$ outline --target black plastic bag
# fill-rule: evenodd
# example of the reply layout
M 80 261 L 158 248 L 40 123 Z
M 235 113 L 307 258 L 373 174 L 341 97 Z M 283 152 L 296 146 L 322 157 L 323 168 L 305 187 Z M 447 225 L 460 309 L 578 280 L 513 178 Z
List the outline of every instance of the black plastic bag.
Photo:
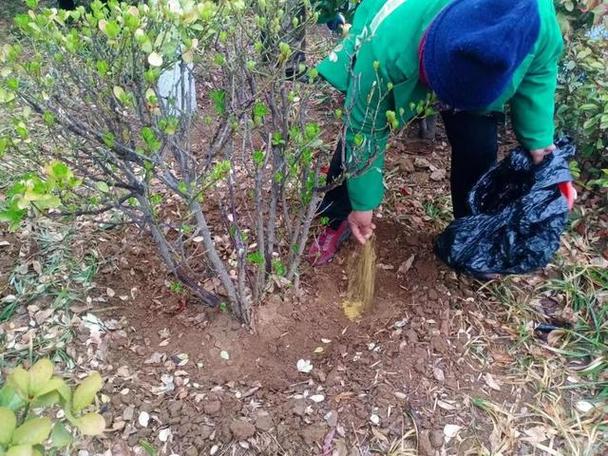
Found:
M 456 220 L 449 225 L 436 241 L 435 251 L 439 258 L 456 270 L 480 277 L 486 274 L 519 274 L 528 273 L 545 267 L 559 248 L 561 235 L 568 223 L 568 204 L 557 185 L 572 180 L 567 161 L 574 156 L 575 149 L 568 140 L 562 140 L 557 145 L 558 149 L 550 155 L 540 165 L 534 165 L 528 152 L 522 149 L 516 149 L 483 176 L 471 191 L 468 202 L 473 215 Z

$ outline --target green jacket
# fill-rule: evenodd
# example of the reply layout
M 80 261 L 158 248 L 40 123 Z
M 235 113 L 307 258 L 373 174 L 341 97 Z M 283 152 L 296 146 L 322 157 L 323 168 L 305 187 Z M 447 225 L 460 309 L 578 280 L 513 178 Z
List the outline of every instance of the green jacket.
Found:
M 385 107 L 401 114 L 401 123 L 411 119 L 414 115 L 410 106 L 425 99 L 430 90 L 419 82 L 419 64 L 418 47 L 424 33 L 432 21 L 450 0 L 363 0 L 357 9 L 349 34 L 317 67 L 318 71 L 329 83 L 342 92 L 348 93 L 351 80 L 353 58 L 367 60 L 370 67 L 376 62 L 375 67 L 383 81 L 388 81 L 392 89 L 389 103 Z M 554 99 L 557 77 L 557 66 L 563 47 L 563 43 L 552 0 L 538 0 L 541 24 L 539 36 L 530 54 L 525 58 L 502 95 L 493 105 L 487 107 L 485 112 L 503 111 L 506 104 L 510 104 L 513 128 L 520 144 L 530 150 L 546 147 L 552 144 L 554 135 Z M 354 210 L 372 210 L 381 203 L 383 196 L 382 169 L 371 169 L 364 174 L 348 182 L 349 194 Z M 359 93 L 360 101 L 369 95 L 365 93 Z M 377 162 L 383 167 L 383 159 Z

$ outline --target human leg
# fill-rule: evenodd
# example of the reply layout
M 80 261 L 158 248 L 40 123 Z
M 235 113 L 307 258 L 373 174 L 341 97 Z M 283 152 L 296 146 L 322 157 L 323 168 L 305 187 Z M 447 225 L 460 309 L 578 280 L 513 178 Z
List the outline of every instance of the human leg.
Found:
M 443 111 L 442 116 L 452 151 L 451 178 L 451 191 L 454 214 L 455 219 L 471 214 L 467 202 L 469 193 L 480 177 L 496 163 L 498 147 L 497 135 L 498 131 L 498 121 L 495 115 L 482 115 L 466 112 Z

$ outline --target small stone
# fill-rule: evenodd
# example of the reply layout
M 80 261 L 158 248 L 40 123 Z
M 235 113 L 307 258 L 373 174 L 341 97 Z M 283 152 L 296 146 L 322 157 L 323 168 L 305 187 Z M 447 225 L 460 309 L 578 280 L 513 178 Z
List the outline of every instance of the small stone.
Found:
M 320 383 L 324 383 L 326 380 L 326 375 L 322 370 L 318 369 L 314 371 L 313 372 L 313 378 L 320 382 Z
M 402 157 L 401 157 L 398 163 L 400 169 L 406 172 L 414 172 L 415 168 L 413 160 L 410 157 L 404 156 Z
M 432 172 L 430 176 L 430 179 L 434 181 L 440 181 L 445 179 L 447 174 L 445 170 L 442 169 L 438 169 L 438 170 Z
M 174 416 L 179 415 L 179 414 L 183 407 L 183 403 L 180 401 L 173 401 L 175 402 L 171 402 L 168 406 L 168 408 L 170 415 Z
M 417 168 L 427 168 L 429 169 L 433 167 L 429 162 L 427 159 L 420 157 L 416 157 L 413 164 Z
M 256 429 L 254 425 L 248 422 L 243 419 L 239 419 L 233 421 L 230 426 L 230 430 L 236 440 L 240 441 L 245 440 L 255 435 Z
M 309 426 L 300 432 L 300 436 L 301 435 L 305 442 L 309 447 L 313 447 L 322 442 L 326 434 L 326 427 L 319 425 L 313 425 Z
M 133 406 L 127 406 L 123 411 L 122 417 L 124 421 L 130 421 L 133 419 L 135 410 Z
M 199 455 L 199 451 L 194 447 L 192 447 L 185 451 L 185 456 L 197 456 Z
M 306 411 L 306 404 L 304 400 L 300 399 L 298 399 L 297 401 L 296 399 L 294 406 L 292 410 L 295 415 L 300 416 L 304 416 Z
M 210 438 L 212 434 L 214 429 L 212 427 L 205 425 L 201 425 L 196 431 L 197 434 L 200 439 L 206 440 Z M 203 446 L 201 445 L 197 445 L 198 447 Z
M 442 447 L 444 443 L 444 432 L 441 430 L 433 430 L 430 434 L 430 441 L 432 445 L 434 448 L 438 449 L 442 448 Z
M 205 414 L 213 416 L 218 414 L 220 412 L 221 408 L 221 402 L 216 400 L 212 401 L 210 401 L 205 403 L 203 407 L 203 410 Z
M 274 426 L 272 418 L 268 412 L 263 411 L 259 411 L 256 416 L 255 427 L 260 431 L 265 432 L 269 432 Z
M 126 423 L 124 421 L 120 420 L 117 420 L 113 422 L 112 426 L 112 430 L 115 431 L 119 431 L 125 428 Z
M 418 444 L 419 456 L 433 456 L 435 452 L 431 443 L 430 438 L 430 434 L 428 430 L 422 430 L 419 437 Z
M 406 331 L 405 334 L 409 342 L 413 344 L 418 342 L 418 336 L 415 330 L 411 329 L 410 329 Z
M 326 414 L 324 418 L 328 425 L 333 428 L 337 426 L 338 420 L 338 414 L 334 409 Z

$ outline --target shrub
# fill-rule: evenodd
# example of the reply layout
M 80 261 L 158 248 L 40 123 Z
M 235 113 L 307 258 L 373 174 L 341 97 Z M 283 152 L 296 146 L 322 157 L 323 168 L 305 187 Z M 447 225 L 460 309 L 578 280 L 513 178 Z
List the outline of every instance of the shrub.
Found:
M 57 449 L 69 449 L 77 437 L 99 435 L 104 431 L 105 423 L 102 416 L 89 410 L 93 405 L 97 393 L 102 389 L 102 379 L 97 372 L 92 373 L 80 383 L 73 392 L 62 378 L 53 375 L 54 365 L 47 359 L 41 359 L 28 370 L 18 366 L 10 372 L 5 383 L 0 390 L 0 454 L 8 456 L 29 456 L 44 455 L 49 448 L 49 454 L 56 454 Z
M 556 0 L 559 17 L 566 40 L 566 50 L 561 65 L 557 98 L 557 120 L 559 129 L 575 138 L 583 162 L 589 165 L 585 170 L 593 176 L 598 174 L 598 168 L 606 165 L 608 142 L 608 70 L 606 63 L 608 56 L 608 0 Z M 594 182 L 606 188 L 608 171 L 604 170 L 604 175 Z
M 36 0 L 26 1 L 33 10 L 16 18 L 20 40 L 0 48 L 0 104 L 11 116 L 0 133 L 0 154 L 6 154 L 4 165 L 25 174 L 11 188 L 0 212 L 0 219 L 17 228 L 24 216 L 48 212 L 67 217 L 89 216 L 107 221 L 106 213 L 119 211 L 125 220 L 149 232 L 167 268 L 203 302 L 214 307 L 227 301 L 238 318 L 249 323 L 252 304 L 262 297 L 272 278 L 294 279 L 320 195 L 314 190 L 322 184 L 319 173 L 327 148 L 320 136 L 320 126 L 308 120 L 314 86 L 286 80 L 283 70 L 293 50 L 282 41 L 269 63 L 260 40 L 261 32 L 280 34 L 283 14 L 280 0 L 264 1 L 265 16 L 253 14 L 241 0 L 195 2 L 191 0 L 154 1 L 136 6 L 111 0 L 106 5 L 97 0 L 70 12 L 39 8 Z M 203 108 L 197 113 L 193 102 L 192 79 L 205 91 L 198 99 Z M 217 277 L 220 287 L 210 285 L 209 279 Z M 31 169 L 23 169 L 22 163 L 32 163 Z

